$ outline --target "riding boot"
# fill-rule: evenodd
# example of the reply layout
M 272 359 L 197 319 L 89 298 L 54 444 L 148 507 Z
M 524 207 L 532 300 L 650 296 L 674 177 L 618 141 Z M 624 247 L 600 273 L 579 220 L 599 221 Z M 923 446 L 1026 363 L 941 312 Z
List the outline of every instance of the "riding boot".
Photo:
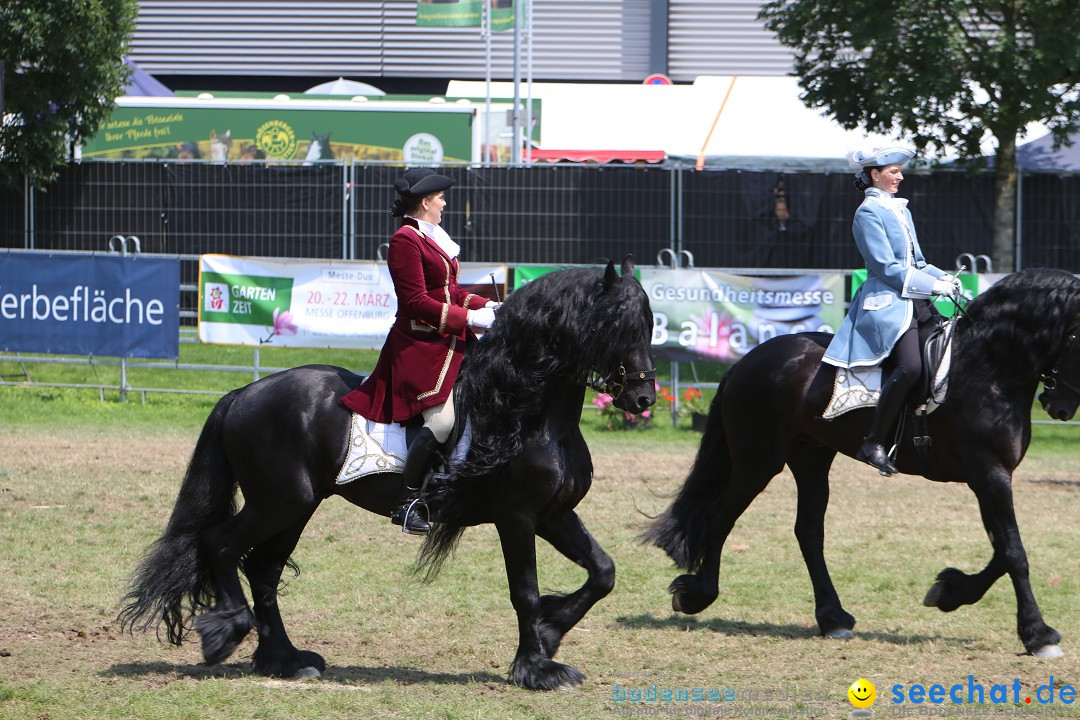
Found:
M 422 505 L 417 501 L 425 478 L 440 445 L 431 430 L 424 426 L 418 433 L 408 450 L 403 471 L 403 486 L 395 508 L 391 514 L 392 524 L 403 526 L 403 531 L 415 535 L 423 535 L 429 532 L 430 526 L 428 521 L 419 510 Z
M 871 428 L 856 454 L 856 459 L 863 461 L 877 468 L 884 474 L 896 474 L 898 470 L 888 456 L 885 445 L 890 439 L 896 422 L 905 405 L 909 386 L 898 379 L 904 375 L 901 370 L 895 370 L 882 387 Z

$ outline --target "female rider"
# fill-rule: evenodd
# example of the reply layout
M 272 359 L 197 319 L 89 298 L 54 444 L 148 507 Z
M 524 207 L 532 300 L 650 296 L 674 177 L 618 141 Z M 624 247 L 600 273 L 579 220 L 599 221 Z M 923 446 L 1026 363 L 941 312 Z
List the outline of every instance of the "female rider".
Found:
M 463 359 L 466 344 L 477 339 L 473 331 L 488 329 L 494 323 L 496 303 L 461 289 L 457 284 L 459 247 L 439 224 L 446 204 L 444 194 L 456 181 L 427 168 L 411 169 L 395 182 L 396 199 L 391 212 L 402 221 L 390 241 L 386 259 L 399 305 L 397 315 L 371 377 L 343 399 L 344 404 L 364 417 L 379 423 L 410 423 L 422 418 L 422 427 L 410 443 L 404 467 L 402 492 L 390 520 L 412 534 L 425 534 L 430 525 L 412 506 L 440 446 L 448 439 L 455 422 L 453 388 Z

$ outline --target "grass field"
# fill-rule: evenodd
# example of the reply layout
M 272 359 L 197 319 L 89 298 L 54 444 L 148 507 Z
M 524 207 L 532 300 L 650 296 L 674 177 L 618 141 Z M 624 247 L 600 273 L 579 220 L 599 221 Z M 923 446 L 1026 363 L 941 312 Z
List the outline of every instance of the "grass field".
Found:
M 0 718 L 41 720 L 109 718 L 202 720 L 208 718 L 606 718 L 633 710 L 710 716 L 845 717 L 853 710 L 845 691 L 860 676 L 877 685 L 877 716 L 965 710 L 954 705 L 892 705 L 892 686 L 965 684 L 1020 686 L 1020 703 L 969 708 L 995 714 L 1056 710 L 1080 716 L 1074 705 L 1039 706 L 1039 686 L 1080 687 L 1080 522 L 1080 473 L 1076 468 L 1077 427 L 1041 427 L 1015 483 L 1017 513 L 1030 558 L 1032 585 L 1048 622 L 1063 633 L 1064 658 L 1048 662 L 1020 654 L 1011 584 L 1000 580 L 979 604 L 947 614 L 920 605 L 938 570 L 950 565 L 970 572 L 982 568 L 990 554 L 974 498 L 965 487 L 941 486 L 908 476 L 886 479 L 843 457 L 835 464 L 826 551 L 838 590 L 858 622 L 854 641 L 826 641 L 816 636 L 811 588 L 792 531 L 796 495 L 789 475 L 779 476 L 743 517 L 726 547 L 718 602 L 696 617 L 674 614 L 665 588 L 677 572 L 659 551 L 635 542 L 647 515 L 661 511 L 689 468 L 700 436 L 660 424 L 649 431 L 605 432 L 591 414 L 584 423 L 596 467 L 595 485 L 578 510 L 617 565 L 617 586 L 568 636 L 557 658 L 586 672 L 587 682 L 575 691 L 543 694 L 517 689 L 505 680 L 517 637 L 496 535 L 490 526 L 468 531 L 454 561 L 433 585 L 418 585 L 409 572 L 418 541 L 395 532 L 387 521 L 332 498 L 311 521 L 295 556 L 304 573 L 285 588 L 280 605 L 294 642 L 324 654 L 330 667 L 320 681 L 282 681 L 249 676 L 250 638 L 224 666 L 202 666 L 197 641 L 174 649 L 149 636 L 123 636 L 113 621 L 130 571 L 166 522 L 185 463 L 213 399 L 152 395 L 148 403 L 99 402 L 94 392 L 0 387 Z M 733 688 L 734 703 L 629 702 L 619 692 L 665 688 Z M 541 591 L 570 591 L 582 582 L 584 572 L 541 544 L 539 562 Z

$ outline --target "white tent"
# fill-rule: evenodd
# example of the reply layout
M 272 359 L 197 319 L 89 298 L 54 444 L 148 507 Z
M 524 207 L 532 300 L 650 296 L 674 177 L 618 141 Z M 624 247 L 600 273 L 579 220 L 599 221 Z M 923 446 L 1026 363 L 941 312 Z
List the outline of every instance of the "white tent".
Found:
M 711 165 L 718 160 L 729 166 L 793 165 L 821 170 L 846 170 L 846 156 L 853 149 L 899 143 L 899 138 L 845 130 L 836 122 L 803 104 L 795 77 L 702 76 L 691 85 L 636 85 L 532 83 L 532 97 L 542 99 L 541 147 L 566 149 L 663 150 L 670 156 L 709 156 Z M 447 96 L 485 97 L 484 81 L 450 81 Z M 513 97 L 513 83 L 492 83 L 492 97 Z M 523 83 L 520 93 L 524 99 L 528 88 Z
M 349 80 L 340 77 L 336 80 L 330 81 L 319 84 L 303 91 L 308 94 L 346 95 L 355 96 L 381 96 L 387 94 L 378 88 L 369 84 L 357 81 Z

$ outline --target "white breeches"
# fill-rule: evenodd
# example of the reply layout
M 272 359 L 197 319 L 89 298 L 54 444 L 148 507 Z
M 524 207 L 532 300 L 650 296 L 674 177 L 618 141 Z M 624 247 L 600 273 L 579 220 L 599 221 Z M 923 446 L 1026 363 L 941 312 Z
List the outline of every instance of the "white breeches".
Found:
M 453 389 L 444 403 L 423 410 L 421 414 L 424 421 L 423 426 L 429 429 L 439 443 L 444 443 L 449 438 L 455 422 L 454 402 Z

